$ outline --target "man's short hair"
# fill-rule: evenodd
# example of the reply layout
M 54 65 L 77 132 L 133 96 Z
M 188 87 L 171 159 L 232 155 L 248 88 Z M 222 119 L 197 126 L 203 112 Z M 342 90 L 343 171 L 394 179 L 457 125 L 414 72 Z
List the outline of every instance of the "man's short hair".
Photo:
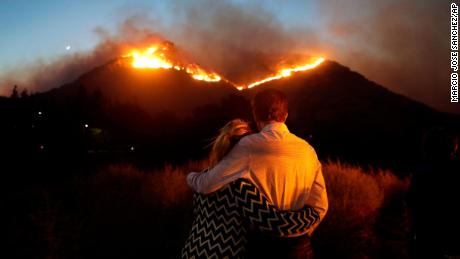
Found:
M 261 121 L 273 121 L 284 122 L 288 112 L 288 103 L 287 98 L 281 91 L 273 89 L 267 89 L 259 92 L 255 96 L 252 101 L 252 109 L 256 120 Z

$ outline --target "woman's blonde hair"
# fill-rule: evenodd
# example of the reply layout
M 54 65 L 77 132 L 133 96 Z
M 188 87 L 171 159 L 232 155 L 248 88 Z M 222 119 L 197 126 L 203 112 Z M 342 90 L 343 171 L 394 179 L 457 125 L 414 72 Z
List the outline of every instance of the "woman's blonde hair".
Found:
M 210 161 L 210 167 L 215 166 L 218 162 L 224 158 L 224 157 L 242 137 L 246 135 L 251 133 L 251 130 L 249 124 L 243 120 L 239 119 L 234 119 L 227 123 L 224 127 L 219 130 L 220 134 L 216 137 L 212 143 L 212 148 L 209 159 Z

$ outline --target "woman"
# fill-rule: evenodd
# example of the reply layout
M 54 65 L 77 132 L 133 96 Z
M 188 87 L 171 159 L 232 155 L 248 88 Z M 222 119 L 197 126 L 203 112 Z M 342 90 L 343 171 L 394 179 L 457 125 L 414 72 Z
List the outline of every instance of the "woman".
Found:
M 278 211 L 250 181 L 243 179 L 239 179 L 208 195 L 194 194 L 194 220 L 190 234 L 182 251 L 182 258 L 245 258 L 248 230 L 253 229 L 264 232 L 270 235 L 281 237 L 292 237 L 305 234 L 313 224 L 319 220 L 319 214 L 312 208 L 308 206 L 298 211 Z M 226 124 L 221 130 L 212 145 L 211 153 L 209 158 L 211 167 L 217 164 L 241 138 L 251 133 L 249 125 L 241 119 L 235 119 Z

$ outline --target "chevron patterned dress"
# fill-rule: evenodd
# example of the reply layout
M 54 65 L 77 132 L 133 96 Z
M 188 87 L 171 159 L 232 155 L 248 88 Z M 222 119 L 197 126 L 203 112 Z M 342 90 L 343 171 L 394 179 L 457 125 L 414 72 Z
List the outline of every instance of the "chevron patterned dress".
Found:
M 281 237 L 293 237 L 307 234 L 310 229 L 319 219 L 319 215 L 311 206 L 306 206 L 302 209 L 297 211 L 281 211 L 276 209 L 257 188 L 254 184 L 244 179 L 238 179 L 215 192 L 207 195 L 194 194 L 194 219 L 191 232 L 182 251 L 182 258 L 212 258 L 216 259 L 227 258 L 245 258 L 247 240 L 246 235 L 248 226 L 255 227 L 269 235 Z

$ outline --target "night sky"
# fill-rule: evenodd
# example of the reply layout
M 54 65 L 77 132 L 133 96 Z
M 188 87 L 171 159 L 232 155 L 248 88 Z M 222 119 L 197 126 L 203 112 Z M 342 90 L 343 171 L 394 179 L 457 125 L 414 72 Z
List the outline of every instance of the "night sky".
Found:
M 460 112 L 459 104 L 450 104 L 449 85 L 449 20 L 450 1 L 421 1 L 368 1 L 364 0 L 338 1 L 258 1 L 231 0 L 225 1 L 178 1 L 112 0 L 100 1 L 2 0 L 0 6 L 0 94 L 9 95 L 14 84 L 32 91 L 43 91 L 73 80 L 80 74 L 121 54 L 113 48 L 107 49 L 107 43 L 115 44 L 136 41 L 146 34 L 173 41 L 180 48 L 188 52 L 201 64 L 227 75 L 240 74 L 244 71 L 234 71 L 236 67 L 257 66 L 267 61 L 254 58 L 268 56 L 272 53 L 283 54 L 299 53 L 328 58 L 345 65 L 393 91 L 410 97 L 443 111 Z

